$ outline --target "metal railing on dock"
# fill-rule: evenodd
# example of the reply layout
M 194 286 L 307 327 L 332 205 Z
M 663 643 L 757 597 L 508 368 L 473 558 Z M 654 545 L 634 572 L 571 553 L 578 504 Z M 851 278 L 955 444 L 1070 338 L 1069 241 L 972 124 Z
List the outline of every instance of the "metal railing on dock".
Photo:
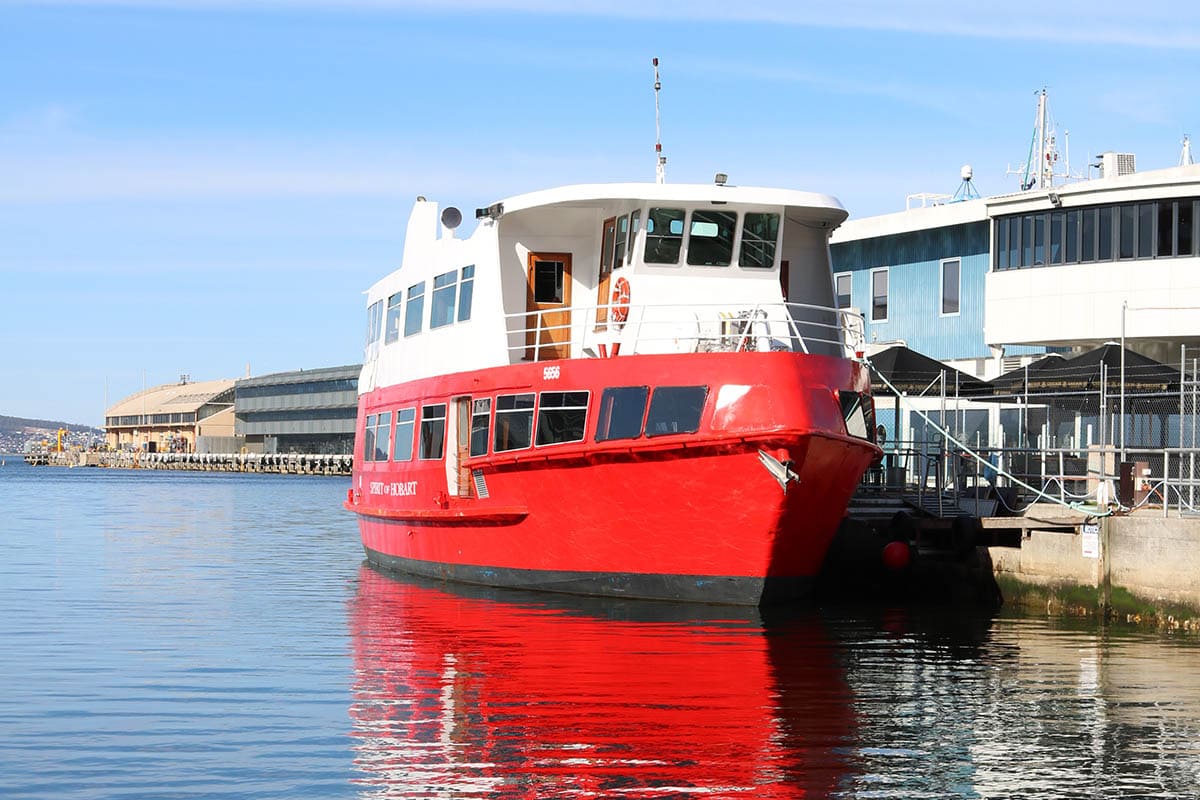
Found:
M 353 456 L 348 454 L 296 454 L 231 453 L 221 454 L 191 453 L 146 453 L 135 451 L 116 451 L 112 452 L 55 452 L 30 454 L 25 457 L 29 464 L 68 467 L 101 467 L 131 469 L 257 473 L 309 475 L 350 475 L 353 467 Z

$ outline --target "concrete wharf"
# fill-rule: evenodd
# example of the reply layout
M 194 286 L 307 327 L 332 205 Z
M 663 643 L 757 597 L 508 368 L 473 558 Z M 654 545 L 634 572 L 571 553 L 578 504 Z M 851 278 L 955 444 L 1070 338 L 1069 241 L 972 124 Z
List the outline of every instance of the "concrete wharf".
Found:
M 113 452 L 55 452 L 30 454 L 25 457 L 28 464 L 67 467 L 98 467 L 132 469 L 258 473 L 306 475 L 350 476 L 353 464 L 353 456 L 346 454 L 328 454 L 198 453 L 143 453 L 135 451 Z

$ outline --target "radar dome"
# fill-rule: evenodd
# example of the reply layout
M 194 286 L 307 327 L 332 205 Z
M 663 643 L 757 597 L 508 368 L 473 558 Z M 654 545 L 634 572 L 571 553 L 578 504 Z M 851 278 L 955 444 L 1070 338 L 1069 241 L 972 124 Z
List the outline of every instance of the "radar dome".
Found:
M 973 176 L 973 170 L 971 165 L 967 164 L 962 166 L 960 171 L 961 179 L 965 181 L 970 181 Z

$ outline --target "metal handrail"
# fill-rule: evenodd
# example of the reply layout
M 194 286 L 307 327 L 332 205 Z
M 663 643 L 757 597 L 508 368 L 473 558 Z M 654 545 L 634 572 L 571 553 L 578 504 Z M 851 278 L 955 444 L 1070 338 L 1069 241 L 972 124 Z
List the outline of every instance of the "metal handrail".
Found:
M 763 350 L 784 350 L 808 353 L 814 345 L 830 346 L 849 353 L 863 349 L 863 316 L 856 311 L 801 303 L 724 303 L 651 303 L 630 305 L 607 303 L 505 314 L 509 353 L 532 351 L 533 361 L 542 360 L 542 350 L 550 346 L 565 347 L 578 356 L 594 358 L 598 346 L 617 343 L 635 353 L 641 344 L 670 344 L 660 352 Z M 619 305 L 629 313 L 623 324 L 596 320 L 598 312 L 604 311 L 603 320 L 611 320 L 611 311 Z M 834 322 L 802 318 L 813 313 L 830 315 Z M 568 312 L 572 315 L 566 323 L 547 318 Z M 547 342 L 544 335 L 564 332 L 563 338 Z

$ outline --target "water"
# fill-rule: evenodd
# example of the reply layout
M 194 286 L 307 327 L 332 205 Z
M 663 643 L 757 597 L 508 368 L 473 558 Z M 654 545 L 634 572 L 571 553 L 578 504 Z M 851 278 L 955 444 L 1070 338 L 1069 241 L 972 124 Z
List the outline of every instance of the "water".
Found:
M 981 618 L 966 613 L 824 609 L 761 617 L 758 612 L 638 603 L 602 603 L 447 587 L 393 579 L 364 567 L 354 520 L 339 507 L 349 482 L 330 478 L 29 468 L 9 457 L 0 480 L 0 798 L 831 797 L 1200 797 L 1200 650 L 1196 639 L 1015 617 Z

